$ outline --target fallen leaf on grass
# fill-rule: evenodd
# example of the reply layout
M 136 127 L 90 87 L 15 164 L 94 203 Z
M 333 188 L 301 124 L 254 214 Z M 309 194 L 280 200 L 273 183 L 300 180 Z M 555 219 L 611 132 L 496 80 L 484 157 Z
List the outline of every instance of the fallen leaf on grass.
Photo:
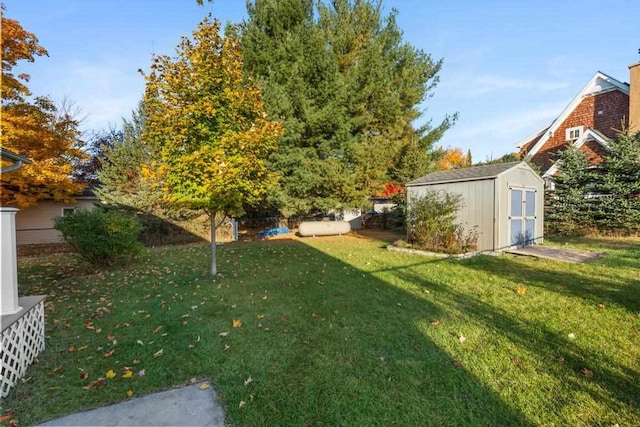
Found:
M 573 333 L 569 333 L 571 334 L 568 334 L 568 338 L 574 340 L 576 337 L 577 336 Z
M 282 332 L 286 334 L 286 333 L 290 332 L 289 331 L 288 327 L 283 327 Z
M 88 378 L 89 374 L 87 371 L 84 371 L 80 373 L 80 379 L 84 380 Z
M 432 321 L 431 324 L 431 325 L 435 326 L 439 326 L 441 322 L 439 321 L 441 320 L 434 320 L 436 321 Z
M 221 337 L 226 337 L 228 336 L 228 332 L 222 332 L 218 335 Z
M 73 344 L 69 346 L 68 351 L 71 353 L 75 352 L 76 350 L 75 344 L 74 346 Z
M 107 379 L 111 379 L 115 377 L 116 375 L 116 373 L 112 370 L 110 370 L 106 372 L 106 377 Z
M 92 321 L 87 320 L 84 324 L 87 329 L 95 329 L 95 327 Z
M 208 383 L 205 383 L 199 386 L 200 391 L 201 390 L 206 390 L 211 387 L 210 386 Z
M 563 362 L 565 361 L 564 357 L 561 355 L 557 356 L 556 359 L 557 361 L 562 363 Z
M 146 373 L 145 369 L 143 369 L 138 372 L 138 376 L 141 377 L 145 376 Z
M 95 380 L 90 382 L 87 386 L 83 387 L 84 390 L 89 390 L 93 388 L 104 388 L 106 383 L 104 378 L 99 378 Z
M 252 382 L 253 381 L 251 377 L 250 376 L 245 380 L 244 381 L 244 386 L 246 386 Z
M 14 419 L 15 417 L 15 413 L 11 411 L 7 411 L 1 416 L 0 417 L 0 423 L 6 423 Z
M 116 338 L 116 336 L 112 334 L 108 334 L 110 335 L 106 335 L 108 336 L 106 337 L 108 341 L 114 341 Z
M 114 354 L 115 350 L 110 350 L 103 354 L 104 358 L 109 358 Z
M 239 319 L 234 319 L 232 325 L 233 328 L 238 328 L 242 326 L 242 321 Z
M 285 315 L 283 315 L 282 317 L 281 315 L 280 321 L 283 322 L 287 321 L 288 319 L 289 318 Z
M 599 309 L 603 309 L 605 308 L 605 304 L 603 303 L 599 303 L 598 306 Z
M 462 362 L 456 360 L 456 361 L 453 362 L 454 366 L 457 368 L 462 368 L 463 365 Z
M 53 369 L 53 373 L 58 373 L 63 371 L 64 369 L 64 367 L 62 366 L 58 366 Z
M 132 397 L 134 393 L 132 390 L 127 390 L 126 394 L 127 396 L 128 397 Z
M 152 331 L 153 334 L 157 334 L 162 328 L 164 326 L 160 325 L 158 326 L 154 329 Z
M 526 287 L 525 287 L 521 285 L 519 287 L 518 285 L 517 291 L 518 295 L 524 295 L 526 292 Z
M 514 364 L 518 365 L 518 366 L 522 364 L 520 363 L 522 363 L 520 358 L 518 357 L 514 359 Z
M 136 343 L 139 345 L 144 346 L 144 345 L 143 341 L 139 340 L 136 340 Z
M 241 400 L 239 403 L 238 407 L 239 409 L 243 407 L 246 403 L 246 402 Z
M 311 318 L 318 318 L 319 316 L 317 313 L 313 312 L 311 316 L 313 317 Z
M 586 368 L 582 368 L 580 371 L 580 372 L 584 377 L 589 378 L 593 378 L 594 374 L 593 371 L 590 370 Z
M 462 343 L 464 343 L 467 339 L 467 337 L 466 337 L 462 334 L 460 334 L 459 338 L 459 342 Z
M 122 376 L 124 378 L 130 378 L 134 375 L 133 374 L 131 370 L 127 370 Z
M 335 309 L 331 312 L 335 315 L 339 314 L 339 310 Z
M 417 344 L 415 345 L 413 346 L 415 347 L 413 347 L 415 351 L 419 351 L 421 350 L 421 346 Z
M 224 350 L 225 351 L 226 351 L 230 349 L 230 345 L 226 344 L 225 343 Z
M 155 353 L 154 353 L 153 357 L 156 358 L 157 358 L 163 355 L 163 349 L 160 349 L 160 350 Z

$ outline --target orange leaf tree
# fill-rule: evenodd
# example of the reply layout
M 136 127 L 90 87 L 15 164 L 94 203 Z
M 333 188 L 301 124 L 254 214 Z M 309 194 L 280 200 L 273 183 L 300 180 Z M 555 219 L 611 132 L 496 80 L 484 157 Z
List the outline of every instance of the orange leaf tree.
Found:
M 68 109 L 56 107 L 50 99 L 45 97 L 38 97 L 31 101 L 26 100 L 31 94 L 25 83 L 29 81 L 29 75 L 25 74 L 14 75 L 13 68 L 21 61 L 33 62 L 35 57 L 48 54 L 39 44 L 35 35 L 24 30 L 18 21 L 6 18 L 2 8 L 2 68 L 1 91 L 2 97 L 0 129 L 3 147 L 30 158 L 33 162 L 9 174 L 3 174 L 1 179 L 2 187 L 0 204 L 23 208 L 35 204 L 41 199 L 69 200 L 81 187 L 70 178 L 74 163 L 84 157 L 79 136 L 78 123 Z
M 244 205 L 257 203 L 277 181 L 277 177 L 268 171 L 264 160 L 276 147 L 282 132 L 280 124 L 267 120 L 259 88 L 243 76 L 241 56 L 235 38 L 220 36 L 220 23 L 216 20 L 204 19 L 193 34 L 193 39 L 184 37 L 178 46 L 176 58 L 163 55 L 153 57 L 150 74 L 146 76 L 145 106 L 147 115 L 144 139 L 158 155 L 158 165 L 154 169 L 166 192 L 168 201 L 175 205 L 204 210 L 211 218 L 211 275 L 217 275 L 215 251 L 215 214 L 236 216 L 242 214 Z

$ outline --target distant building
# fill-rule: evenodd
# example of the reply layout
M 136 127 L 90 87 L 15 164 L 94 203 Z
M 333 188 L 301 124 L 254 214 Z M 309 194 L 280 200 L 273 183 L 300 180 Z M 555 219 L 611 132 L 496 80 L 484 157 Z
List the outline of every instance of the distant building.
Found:
M 615 137 L 620 130 L 629 128 L 633 131 L 640 131 L 640 63 L 630 67 L 630 83 L 624 83 L 601 72 L 596 73 L 553 122 L 518 143 L 521 158 L 526 159 L 539 167 L 546 182 L 550 182 L 559 169 L 556 162 L 558 153 L 571 144 L 585 152 L 589 161 L 595 166 L 601 162 L 609 140 Z

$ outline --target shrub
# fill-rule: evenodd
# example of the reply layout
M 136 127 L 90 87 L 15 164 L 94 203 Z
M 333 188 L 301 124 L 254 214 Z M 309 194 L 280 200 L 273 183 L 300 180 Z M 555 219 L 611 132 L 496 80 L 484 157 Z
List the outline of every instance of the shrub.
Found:
M 407 227 L 409 242 L 417 248 L 426 250 L 450 253 L 467 252 L 476 248 L 478 236 L 476 231 L 467 231 L 463 225 L 455 223 L 457 212 L 462 206 L 461 196 L 457 194 L 428 190 L 422 198 L 411 200 L 408 208 Z
M 142 245 L 136 240 L 141 231 L 141 226 L 137 218 L 115 211 L 107 211 L 98 207 L 92 210 L 79 210 L 70 215 L 58 218 L 55 222 L 55 228 L 61 232 L 65 241 L 71 245 L 82 257 L 92 264 L 97 265 L 107 265 L 116 262 L 128 262 L 141 251 Z

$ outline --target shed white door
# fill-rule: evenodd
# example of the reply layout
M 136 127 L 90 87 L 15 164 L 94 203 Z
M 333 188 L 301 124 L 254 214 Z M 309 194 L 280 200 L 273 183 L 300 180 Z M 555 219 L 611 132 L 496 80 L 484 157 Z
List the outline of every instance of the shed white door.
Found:
M 517 188 L 510 188 L 510 214 L 509 218 L 510 234 L 510 246 L 522 246 L 534 243 L 535 234 L 536 191 L 531 189 Z

